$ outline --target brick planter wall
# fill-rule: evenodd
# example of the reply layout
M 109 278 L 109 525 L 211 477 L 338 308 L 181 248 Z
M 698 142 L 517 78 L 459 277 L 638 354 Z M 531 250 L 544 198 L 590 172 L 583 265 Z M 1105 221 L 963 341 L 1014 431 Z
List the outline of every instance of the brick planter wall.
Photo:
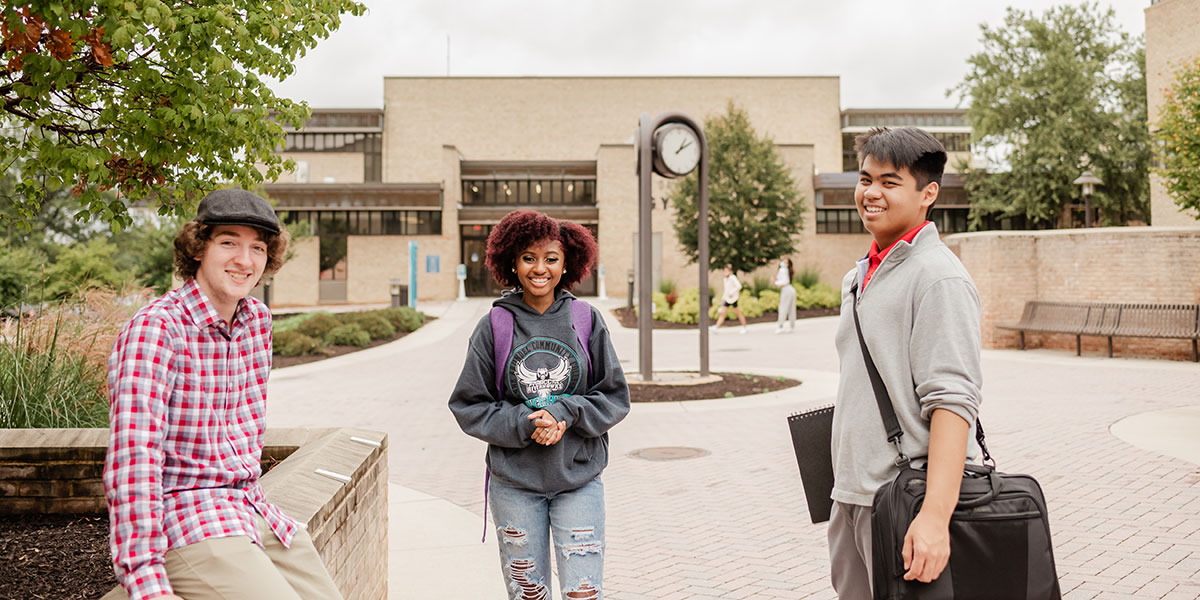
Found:
M 305 525 L 333 578 L 346 598 L 375 600 L 387 597 L 387 439 L 384 433 L 352 429 L 271 429 L 265 435 L 264 462 L 283 460 L 261 479 L 268 499 Z M 109 431 L 102 429 L 0 429 L 0 514 L 95 514 L 107 511 L 101 478 Z
M 1200 303 L 1200 242 L 1200 227 L 1115 227 L 1045 231 L 981 232 L 950 235 L 942 240 L 958 255 L 976 283 L 982 303 L 982 331 L 984 348 L 1017 348 L 1017 332 L 997 329 L 996 325 L 1018 323 L 1026 301 L 1161 303 Z M 1187 340 L 1135 338 L 1113 338 L 1114 356 L 1136 356 L 1191 360 L 1191 343 Z M 1026 334 L 1027 346 L 1074 350 L 1075 336 L 1060 334 Z M 1106 355 L 1106 338 L 1087 336 L 1083 337 L 1083 354 Z

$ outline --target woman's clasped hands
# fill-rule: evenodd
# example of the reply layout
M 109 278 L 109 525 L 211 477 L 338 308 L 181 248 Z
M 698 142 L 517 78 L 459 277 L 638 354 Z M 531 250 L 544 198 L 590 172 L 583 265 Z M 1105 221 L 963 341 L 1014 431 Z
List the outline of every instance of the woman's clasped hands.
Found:
M 557 421 L 554 416 L 544 409 L 540 409 L 530 414 L 527 418 L 534 421 L 535 430 L 531 436 L 532 440 L 542 445 L 549 446 L 555 444 L 561 439 L 566 427 L 566 423 Z

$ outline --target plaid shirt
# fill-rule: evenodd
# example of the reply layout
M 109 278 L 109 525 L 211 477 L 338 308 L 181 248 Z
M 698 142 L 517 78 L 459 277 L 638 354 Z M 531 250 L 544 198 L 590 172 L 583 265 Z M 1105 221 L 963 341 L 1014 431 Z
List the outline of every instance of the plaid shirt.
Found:
M 110 517 L 110 542 L 116 576 L 134 600 L 172 592 L 164 566 L 164 552 L 210 538 L 246 536 L 262 546 L 254 521 L 255 513 L 263 515 L 282 544 L 289 546 L 299 524 L 267 501 L 259 482 L 267 384 L 271 364 L 271 315 L 264 305 L 249 296 L 239 303 L 231 328 L 225 323 L 193 279 L 138 311 L 117 339 L 109 361 L 110 439 L 103 475 Z

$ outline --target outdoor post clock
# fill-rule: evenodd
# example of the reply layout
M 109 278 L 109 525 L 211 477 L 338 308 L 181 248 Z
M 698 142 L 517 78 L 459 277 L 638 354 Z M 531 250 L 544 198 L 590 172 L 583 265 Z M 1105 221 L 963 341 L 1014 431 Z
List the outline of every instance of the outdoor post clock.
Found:
M 681 123 L 669 123 L 657 129 L 653 134 L 654 162 L 654 171 L 664 177 L 673 178 L 681 177 L 686 175 L 696 168 L 701 158 L 701 144 L 696 134 L 691 127 Z

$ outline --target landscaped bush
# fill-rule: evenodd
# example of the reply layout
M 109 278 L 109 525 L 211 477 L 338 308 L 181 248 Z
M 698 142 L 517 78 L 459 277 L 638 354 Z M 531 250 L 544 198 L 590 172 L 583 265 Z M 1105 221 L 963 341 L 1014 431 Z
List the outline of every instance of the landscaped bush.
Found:
M 320 340 L 293 330 L 294 331 L 273 331 L 273 352 L 285 357 L 298 356 L 315 353 L 321 346 Z
M 328 331 L 324 339 L 327 345 L 358 346 L 365 346 L 369 344 L 371 340 L 370 334 L 357 324 L 349 324 L 347 325 L 340 325 Z
M 801 287 L 811 288 L 817 285 L 820 281 L 820 275 L 818 270 L 810 266 L 805 266 L 798 273 L 793 275 L 795 281 L 799 283 Z
M 777 289 L 773 285 L 773 279 L 765 275 L 755 275 L 752 279 L 749 290 L 752 295 L 758 297 L 764 290 Z M 742 289 L 745 291 L 746 287 Z
M 667 308 L 665 296 L 657 291 L 652 296 L 655 306 L 654 319 L 677 323 L 694 324 L 698 322 L 699 304 L 699 289 L 689 288 L 678 292 L 678 298 L 672 307 Z M 829 285 L 818 282 L 813 288 L 807 288 L 796 284 L 792 284 L 797 291 L 797 307 L 801 309 L 816 308 L 835 308 L 840 306 L 840 293 Z M 757 297 L 752 294 L 751 290 L 744 288 L 739 297 L 739 307 L 746 318 L 753 318 L 778 310 L 779 292 L 772 289 L 763 289 Z M 715 300 L 710 303 L 710 320 L 715 320 L 721 303 Z M 735 318 L 731 312 L 727 312 L 727 319 Z
M 419 328 L 424 324 L 425 316 L 424 314 L 410 307 L 397 307 L 373 311 L 388 320 L 398 331 L 411 332 Z
M 354 322 L 367 332 L 372 340 L 376 340 L 389 338 L 395 335 L 397 331 L 396 327 L 384 317 L 377 314 L 365 313 L 360 313 L 361 316 Z
M 767 289 L 760 292 L 758 299 L 761 304 L 768 310 L 775 310 L 779 307 L 780 294 L 778 291 L 771 289 Z
M 315 313 L 307 316 L 299 325 L 295 327 L 295 331 L 317 339 L 324 339 L 330 331 L 342 325 L 338 319 L 327 313 Z
M 133 313 L 149 299 L 149 294 L 142 292 L 120 294 L 103 291 L 94 291 L 84 295 L 83 300 L 53 307 L 38 314 L 0 322 L 0 428 L 53 428 L 108 427 L 107 360 L 116 337 Z

